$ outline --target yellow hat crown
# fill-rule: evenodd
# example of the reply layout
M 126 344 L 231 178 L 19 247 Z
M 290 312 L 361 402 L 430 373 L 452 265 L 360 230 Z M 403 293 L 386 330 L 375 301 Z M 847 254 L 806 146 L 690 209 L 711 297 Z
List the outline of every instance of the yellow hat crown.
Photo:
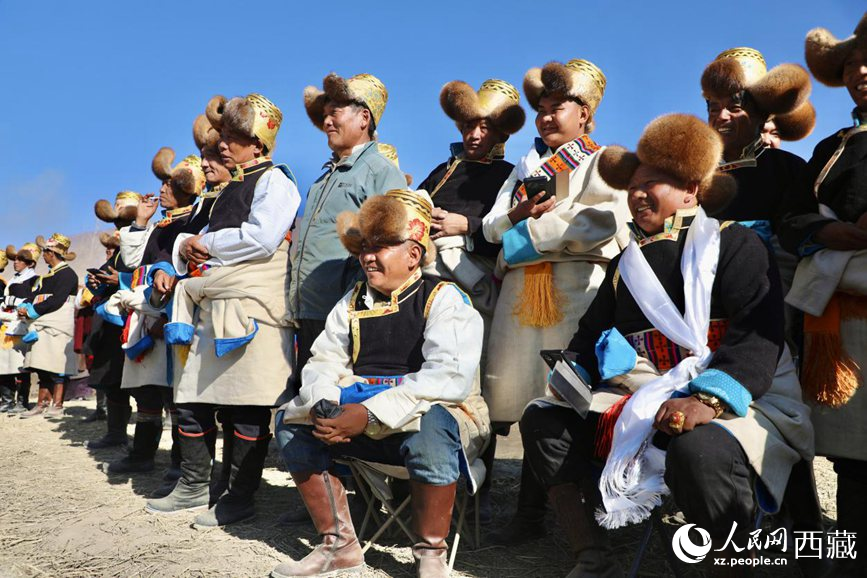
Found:
M 129 190 L 125 190 L 117 193 L 115 200 L 115 208 L 119 208 L 129 206 L 136 206 L 141 202 L 142 196 L 138 193 Z
M 192 172 L 195 184 L 195 189 L 193 193 L 197 196 L 201 195 L 206 185 L 206 178 L 202 166 L 201 158 L 196 155 L 189 155 L 183 159 L 173 168 L 173 172 L 182 169 L 187 169 Z
M 724 51 L 717 56 L 714 60 L 720 60 L 728 58 L 734 59 L 740 64 L 745 76 L 747 86 L 751 85 L 757 82 L 767 74 L 767 66 L 764 58 L 760 51 L 749 47 L 736 47 Z
M 497 79 L 489 79 L 484 81 L 477 92 L 480 106 L 484 111 L 491 111 L 503 105 L 504 101 L 513 104 L 520 104 L 520 96 L 518 90 L 512 85 L 505 81 Z
M 355 99 L 362 103 L 370 110 L 375 126 L 378 126 L 385 109 L 388 99 L 388 93 L 384 84 L 376 77 L 370 74 L 363 73 L 353 76 L 347 80 L 347 84 L 351 93 Z
M 600 101 L 607 84 L 607 80 L 603 72 L 596 65 L 589 61 L 584 59 L 572 59 L 567 62 L 565 67 L 586 76 L 596 85 L 600 93 Z
M 283 117 L 281 110 L 272 102 L 263 95 L 256 93 L 251 93 L 245 97 L 254 110 L 253 133 L 267 148 L 269 152 L 273 151 L 276 144 L 276 139 L 277 133 L 282 123 Z
M 42 253 L 42 249 L 35 243 L 29 242 L 31 243 L 26 243 L 19 249 L 18 253 L 20 254 L 23 252 L 29 252 L 33 260 L 38 260 Z
M 397 149 L 392 145 L 385 143 L 377 142 L 377 149 L 380 154 L 386 158 L 391 161 L 399 168 L 399 161 Z
M 4 269 L 8 264 L 8 258 L 6 253 L 5 250 L 0 250 L 0 269 Z
M 394 189 L 387 192 L 385 196 L 396 200 L 404 206 L 407 214 L 406 239 L 415 241 L 427 248 L 430 238 L 430 230 L 432 215 L 432 202 L 427 192 L 423 190 L 414 191 L 407 189 Z
M 53 233 L 45 245 L 49 247 L 56 246 L 62 247 L 64 251 L 68 249 L 71 245 L 71 240 L 66 236 L 59 233 Z

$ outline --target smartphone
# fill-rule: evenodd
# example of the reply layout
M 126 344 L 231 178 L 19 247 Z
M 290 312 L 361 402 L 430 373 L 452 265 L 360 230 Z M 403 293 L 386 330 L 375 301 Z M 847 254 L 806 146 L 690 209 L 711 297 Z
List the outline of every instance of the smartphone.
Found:
M 97 268 L 89 268 L 85 270 L 91 275 L 94 276 L 101 275 L 105 275 L 109 273 Z
M 531 199 L 540 193 L 544 193 L 543 196 L 536 200 L 534 204 L 540 204 L 550 199 L 555 193 L 555 181 L 544 176 L 539 176 L 535 177 L 527 177 L 522 183 L 525 188 L 527 199 Z

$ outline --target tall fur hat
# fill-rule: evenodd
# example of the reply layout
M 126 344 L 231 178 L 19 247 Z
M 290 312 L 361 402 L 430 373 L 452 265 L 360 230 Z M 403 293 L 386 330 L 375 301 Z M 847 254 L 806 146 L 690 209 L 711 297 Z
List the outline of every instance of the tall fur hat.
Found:
M 7 254 L 5 250 L 0 250 L 0 271 L 4 270 L 7 265 L 9 260 Z
M 71 261 L 76 258 L 76 254 L 69 250 L 71 245 L 71 239 L 68 237 L 59 233 L 53 233 L 47 240 L 41 235 L 36 238 L 35 243 L 43 251 L 50 251 L 67 261 Z
M 793 115 L 783 121 L 786 129 L 787 140 L 798 140 L 810 134 L 815 124 L 815 111 L 808 101 L 811 90 L 811 83 L 808 72 L 800 65 L 789 63 L 780 64 L 768 71 L 763 55 L 757 50 L 747 47 L 738 47 L 721 52 L 705 69 L 700 80 L 704 99 L 729 97 L 744 92 L 748 93 L 760 111 L 772 118 L 782 115 Z
M 346 80 L 335 73 L 331 73 L 323 79 L 323 89 L 321 90 L 313 86 L 307 86 L 304 91 L 304 105 L 309 118 L 316 127 L 322 130 L 324 121 L 324 109 L 326 104 L 331 101 L 342 104 L 356 103 L 365 106 L 370 112 L 374 130 L 378 127 L 388 100 L 388 93 L 384 84 L 376 77 L 370 74 L 358 74 Z
M 603 97 L 607 81 L 605 76 L 599 68 L 591 62 L 583 59 L 573 59 L 564 64 L 557 62 L 550 62 L 542 68 L 532 68 L 526 73 L 523 84 L 524 92 L 528 102 L 533 109 L 538 111 L 539 101 L 543 95 L 555 94 L 578 99 L 590 108 L 590 118 L 587 123 L 586 129 L 588 133 L 592 131 L 595 125 L 593 118 Z
M 412 239 L 425 248 L 424 264 L 430 264 L 436 257 L 436 249 L 430 237 L 431 217 L 433 202 L 425 190 L 394 189 L 385 194 L 372 197 L 364 202 L 357 213 L 346 211 L 337 216 L 337 231 L 342 243 L 349 253 L 355 256 L 360 254 L 363 240 L 372 245 L 396 245 Z
M 699 182 L 698 201 L 710 215 L 727 206 L 736 193 L 736 181 L 729 175 L 717 172 L 718 163 L 722 157 L 723 147 L 721 136 L 705 122 L 692 115 L 682 114 L 669 114 L 657 118 L 646 126 L 634 153 L 620 146 L 609 146 L 601 154 L 598 167 L 600 175 L 612 188 L 626 190 L 633 175 L 641 163 L 655 167 L 685 183 Z
M 102 245 L 107 249 L 118 249 L 120 246 L 120 239 L 119 230 L 113 231 L 104 231 L 99 233 L 99 240 Z
M 207 151 L 216 151 L 220 136 L 220 132 L 222 125 L 222 118 L 226 103 L 226 98 L 221 95 L 216 95 L 210 99 L 207 105 L 205 114 L 199 115 L 195 120 L 193 126 L 193 137 L 197 147 L 202 155 Z
M 476 92 L 467 82 L 457 80 L 447 83 L 442 89 L 440 95 L 440 104 L 446 115 L 456 122 L 459 128 L 461 123 L 482 119 L 487 119 L 496 130 L 508 136 L 518 132 L 525 123 L 526 115 L 520 104 L 520 98 L 518 90 L 508 82 L 496 79 L 487 79 Z
M 103 199 L 99 200 L 95 203 L 94 210 L 97 217 L 102 221 L 114 224 L 118 228 L 128 225 L 136 218 L 137 208 L 142 200 L 142 196 L 138 193 L 131 191 L 126 190 L 118 192 L 113 205 L 108 201 Z
M 817 80 L 830 87 L 840 87 L 844 85 L 842 77 L 844 61 L 856 46 L 867 51 L 867 13 L 865 13 L 855 28 L 854 34 L 843 40 L 839 40 L 828 30 L 824 28 L 816 28 L 809 31 L 806 37 L 805 46 L 805 57 L 808 67 Z
M 252 93 L 244 97 L 235 97 L 225 103 L 219 122 L 220 130 L 224 127 L 252 138 L 258 138 L 264 147 L 266 154 L 272 154 L 276 145 L 276 137 L 283 120 L 282 112 L 274 103 L 261 94 Z
M 174 191 L 197 196 L 201 195 L 206 185 L 206 179 L 201 164 L 201 158 L 195 155 L 189 155 L 183 159 L 176 165 L 172 167 L 175 157 L 175 152 L 170 147 L 162 147 L 158 151 L 152 161 L 152 170 L 157 179 L 162 182 L 169 180 Z
M 35 263 L 41 257 L 42 249 L 35 243 L 24 243 L 20 249 L 16 249 L 12 244 L 6 246 L 5 253 L 8 259 L 13 260 L 19 257 L 24 260 Z

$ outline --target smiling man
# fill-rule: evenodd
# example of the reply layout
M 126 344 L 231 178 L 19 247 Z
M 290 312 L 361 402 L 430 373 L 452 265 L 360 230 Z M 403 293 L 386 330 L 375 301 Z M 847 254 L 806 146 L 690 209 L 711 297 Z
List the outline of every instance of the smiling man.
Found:
M 420 578 L 445 578 L 448 574 L 445 540 L 449 534 L 457 480 L 463 471 L 473 487 L 477 482 L 468 466 L 478 457 L 490 433 L 486 406 L 475 379 L 481 354 L 483 323 L 466 296 L 455 284 L 422 275 L 421 266 L 436 256 L 430 237 L 432 203 L 427 193 L 402 189 L 367 200 L 356 214 L 346 212 L 338 217 L 337 228 L 345 248 L 357 259 L 366 277 L 333 308 L 303 372 L 301 393 L 277 414 L 279 444 L 285 461 L 322 541 L 305 559 L 278 565 L 270 574 L 276 578 L 333 575 L 339 571 L 358 570 L 364 565 L 364 557 L 351 520 L 346 495 L 340 480 L 329 472 L 334 458 L 347 457 L 405 466 L 409 470 L 413 530 L 420 540 L 412 547 Z M 322 404 L 331 405 L 332 415 L 322 415 Z
M 345 79 L 332 73 L 323 80 L 323 91 L 311 86 L 305 89 L 304 102 L 307 113 L 314 125 L 325 133 L 331 156 L 323 167 L 325 171 L 313 184 L 308 192 L 305 211 L 295 233 L 291 267 L 290 308 L 292 318 L 297 328 L 298 357 L 297 362 L 298 376 L 309 358 L 311 346 L 323 329 L 327 315 L 345 292 L 361 277 L 357 262 L 348 255 L 337 237 L 334 226 L 337 215 L 346 210 L 357 210 L 366 199 L 406 185 L 405 177 L 394 163 L 380 153 L 375 141 L 376 133 L 386 106 L 388 94 L 384 84 L 372 74 L 361 74 Z

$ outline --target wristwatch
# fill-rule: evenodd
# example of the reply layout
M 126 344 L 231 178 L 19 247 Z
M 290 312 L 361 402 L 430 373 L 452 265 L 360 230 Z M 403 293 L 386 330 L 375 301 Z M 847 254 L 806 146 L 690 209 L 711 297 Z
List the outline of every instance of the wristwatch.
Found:
M 379 429 L 381 425 L 381 422 L 369 408 L 366 408 L 368 420 L 367 421 L 367 426 L 364 431 L 364 433 L 369 434 L 376 433 Z
M 726 410 L 725 404 L 716 396 L 700 391 L 693 394 L 694 397 L 703 404 L 714 409 L 715 412 L 714 419 L 719 418 Z

